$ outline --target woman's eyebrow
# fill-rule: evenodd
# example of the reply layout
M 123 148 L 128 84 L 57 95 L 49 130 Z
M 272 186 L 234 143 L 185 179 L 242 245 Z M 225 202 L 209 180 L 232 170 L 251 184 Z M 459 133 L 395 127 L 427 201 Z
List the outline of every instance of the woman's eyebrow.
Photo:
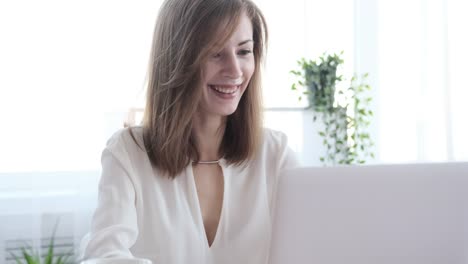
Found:
M 238 46 L 241 46 L 249 42 L 253 42 L 253 40 L 249 39 L 247 40 L 245 40 L 239 43 Z

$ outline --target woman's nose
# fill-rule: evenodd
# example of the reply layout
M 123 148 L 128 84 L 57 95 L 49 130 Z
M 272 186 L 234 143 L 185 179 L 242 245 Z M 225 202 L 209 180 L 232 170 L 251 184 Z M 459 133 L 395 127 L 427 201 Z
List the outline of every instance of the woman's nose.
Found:
M 224 62 L 224 70 L 223 72 L 225 77 L 233 78 L 237 78 L 242 77 L 243 73 L 242 71 L 241 64 L 238 57 L 235 55 L 231 55 L 227 56 Z

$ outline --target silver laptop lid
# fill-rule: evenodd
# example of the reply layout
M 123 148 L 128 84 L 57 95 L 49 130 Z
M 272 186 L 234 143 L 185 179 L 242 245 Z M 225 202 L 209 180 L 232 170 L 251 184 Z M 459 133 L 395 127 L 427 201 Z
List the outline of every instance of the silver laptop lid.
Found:
M 271 264 L 298 263 L 343 264 L 468 264 L 468 163 L 445 163 L 440 164 L 385 165 L 381 166 L 363 166 L 328 168 L 300 168 L 284 172 L 278 185 L 270 260 Z

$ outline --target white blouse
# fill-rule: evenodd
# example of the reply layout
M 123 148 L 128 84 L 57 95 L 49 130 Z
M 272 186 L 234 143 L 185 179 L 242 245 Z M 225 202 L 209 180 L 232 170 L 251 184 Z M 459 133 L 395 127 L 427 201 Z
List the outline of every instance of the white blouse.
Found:
M 220 220 L 213 243 L 209 246 L 205 232 L 191 164 L 173 180 L 160 176 L 157 169 L 153 168 L 146 153 L 136 145 L 127 129 L 123 129 L 114 134 L 109 140 L 102 154 L 102 173 L 99 185 L 98 206 L 93 216 L 90 234 L 84 244 L 84 258 L 129 257 L 149 258 L 155 264 L 192 264 L 267 263 L 271 233 L 274 192 L 280 170 L 298 165 L 295 156 L 288 147 L 286 136 L 280 132 L 264 129 L 263 143 L 257 156 L 244 167 L 227 164 L 225 160 L 220 160 L 224 181 L 224 195 Z M 133 132 L 139 145 L 143 147 L 142 128 L 134 128 Z

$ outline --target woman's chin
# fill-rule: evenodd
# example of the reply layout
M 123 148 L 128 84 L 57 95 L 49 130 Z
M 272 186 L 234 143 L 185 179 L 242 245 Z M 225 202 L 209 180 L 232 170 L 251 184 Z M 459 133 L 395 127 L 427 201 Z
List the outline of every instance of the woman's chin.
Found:
M 226 117 L 233 114 L 237 109 L 237 105 L 233 106 L 229 106 L 225 105 L 224 106 L 217 108 L 213 109 L 203 109 L 200 112 L 201 115 L 213 116 Z

